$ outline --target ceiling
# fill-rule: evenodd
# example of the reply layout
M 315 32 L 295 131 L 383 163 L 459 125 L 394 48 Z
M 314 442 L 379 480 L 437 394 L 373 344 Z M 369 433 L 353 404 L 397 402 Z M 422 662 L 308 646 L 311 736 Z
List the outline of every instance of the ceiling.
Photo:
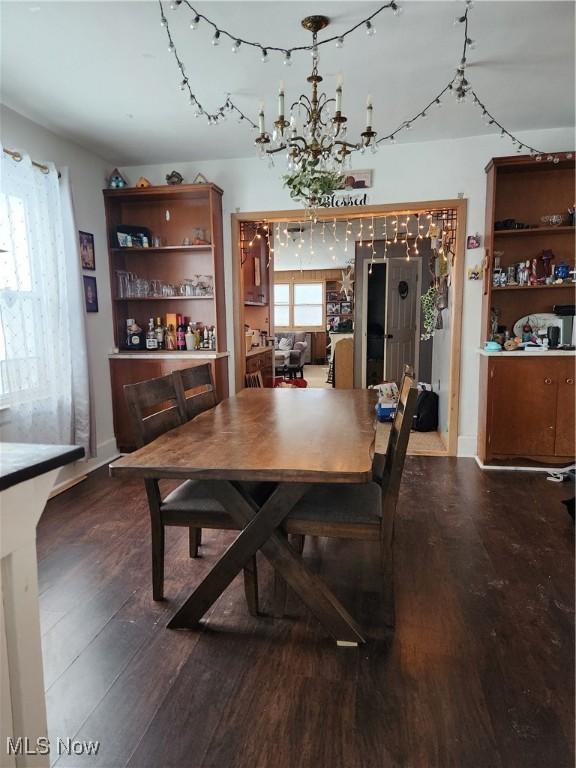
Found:
M 119 165 L 252 156 L 254 132 L 232 119 L 217 127 L 208 127 L 203 118 L 195 118 L 185 95 L 179 89 L 180 78 L 159 21 L 158 2 L 65 2 L 4 0 L 0 4 L 2 16 L 2 101 L 8 106 Z M 468 76 L 479 96 L 498 119 L 511 131 L 574 125 L 574 3 L 476 0 L 470 15 L 470 35 L 479 45 L 470 54 Z M 404 13 L 397 18 L 386 10 L 375 19 L 376 35 L 370 39 L 362 28 L 348 38 L 340 51 L 332 43 L 321 49 L 320 70 L 328 90 L 333 90 L 338 72 L 344 76 L 343 110 L 349 115 L 352 136 L 361 130 L 367 93 L 374 95 L 374 127 L 384 135 L 425 106 L 452 77 L 461 55 L 462 25 L 453 26 L 454 16 L 465 8 L 463 2 L 419 2 L 403 1 Z M 278 53 L 264 66 L 257 51 L 244 46 L 234 55 L 229 41 L 223 38 L 217 49 L 211 45 L 212 34 L 203 22 L 195 32 L 189 29 L 191 14 L 184 6 L 174 12 L 164 3 L 174 37 L 196 95 L 209 111 L 224 103 L 228 91 L 240 108 L 255 119 L 259 103 L 264 100 L 270 126 L 279 81 L 284 78 L 288 102 L 301 93 L 312 62 L 309 53 L 294 54 L 294 66 L 286 69 Z M 375 11 L 381 3 L 351 2 L 224 2 L 197 0 L 197 9 L 234 34 L 264 44 L 288 47 L 309 43 L 309 34 L 300 27 L 300 18 L 310 13 L 324 13 L 333 19 L 327 33 L 338 34 Z M 457 105 L 452 98 L 419 123 L 401 141 L 421 141 L 492 133 L 472 104 Z

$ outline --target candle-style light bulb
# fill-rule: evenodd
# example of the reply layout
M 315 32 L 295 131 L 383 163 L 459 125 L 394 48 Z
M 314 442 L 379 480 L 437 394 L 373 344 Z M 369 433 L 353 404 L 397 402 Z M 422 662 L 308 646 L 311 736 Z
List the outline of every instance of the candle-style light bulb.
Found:
M 336 112 L 341 112 L 342 102 L 342 92 L 343 78 L 341 74 L 338 74 L 337 78 L 336 97 L 336 104 L 335 108 Z
M 262 103 L 260 104 L 259 117 L 259 131 L 262 136 L 265 132 L 265 123 L 264 108 L 264 104 Z
M 372 124 L 372 115 L 373 109 L 372 100 L 372 96 L 368 95 L 367 99 L 366 114 L 366 126 L 371 128 Z
M 285 99 L 284 90 L 284 81 L 280 81 L 278 96 L 278 112 L 279 118 L 284 116 L 284 97 Z

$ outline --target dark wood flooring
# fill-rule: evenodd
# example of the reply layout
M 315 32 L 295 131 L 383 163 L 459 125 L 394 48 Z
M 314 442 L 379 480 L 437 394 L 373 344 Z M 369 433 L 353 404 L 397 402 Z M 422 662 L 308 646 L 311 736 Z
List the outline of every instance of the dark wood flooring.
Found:
M 482 473 L 472 460 L 408 457 L 400 499 L 396 543 L 397 633 L 390 639 L 379 631 L 379 577 L 377 548 L 367 544 L 307 539 L 305 555 L 374 638 L 358 649 L 338 649 L 293 595 L 286 619 L 252 618 L 247 613 L 239 578 L 216 603 L 200 632 L 166 631 L 166 622 L 230 539 L 231 533 L 205 533 L 202 559 L 189 560 L 186 530 L 168 530 L 166 603 L 154 604 L 150 598 L 148 510 L 142 484 L 109 479 L 105 468 L 49 503 L 38 529 L 39 569 L 49 728 L 51 736 L 101 740 L 97 757 L 60 757 L 57 767 L 214 768 L 568 768 L 574 764 L 573 647 L 574 527 L 560 500 L 569 496 L 569 486 L 551 484 L 541 475 L 502 472 Z M 262 597 L 265 611 L 271 607 L 271 572 L 262 560 Z

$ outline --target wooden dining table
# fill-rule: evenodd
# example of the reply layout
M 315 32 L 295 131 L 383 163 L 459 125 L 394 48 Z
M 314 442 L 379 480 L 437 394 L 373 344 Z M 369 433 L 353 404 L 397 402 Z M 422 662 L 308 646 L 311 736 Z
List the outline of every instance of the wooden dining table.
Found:
M 372 460 L 375 436 L 375 392 L 367 390 L 305 389 L 278 388 L 274 389 L 245 389 L 188 422 L 164 434 L 147 445 L 110 464 L 112 476 L 148 479 L 199 479 L 241 529 L 237 536 L 167 625 L 172 629 L 192 629 L 252 557 L 259 551 L 301 599 L 339 645 L 356 645 L 366 640 L 361 628 L 320 577 L 311 571 L 282 531 L 282 523 L 310 486 L 317 483 L 366 483 L 372 481 Z M 274 490 L 260 507 L 239 483 L 272 482 Z

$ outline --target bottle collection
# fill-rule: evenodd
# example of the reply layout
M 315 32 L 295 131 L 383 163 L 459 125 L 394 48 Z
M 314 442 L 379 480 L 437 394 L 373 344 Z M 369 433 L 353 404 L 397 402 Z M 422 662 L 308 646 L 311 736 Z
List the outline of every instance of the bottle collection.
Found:
M 149 318 L 148 327 L 145 331 L 133 318 L 126 320 L 126 348 L 132 350 L 142 350 L 155 351 L 159 350 L 176 351 L 187 351 L 216 350 L 216 335 L 214 326 L 207 326 L 180 315 L 167 315 L 163 323 L 161 317 Z

